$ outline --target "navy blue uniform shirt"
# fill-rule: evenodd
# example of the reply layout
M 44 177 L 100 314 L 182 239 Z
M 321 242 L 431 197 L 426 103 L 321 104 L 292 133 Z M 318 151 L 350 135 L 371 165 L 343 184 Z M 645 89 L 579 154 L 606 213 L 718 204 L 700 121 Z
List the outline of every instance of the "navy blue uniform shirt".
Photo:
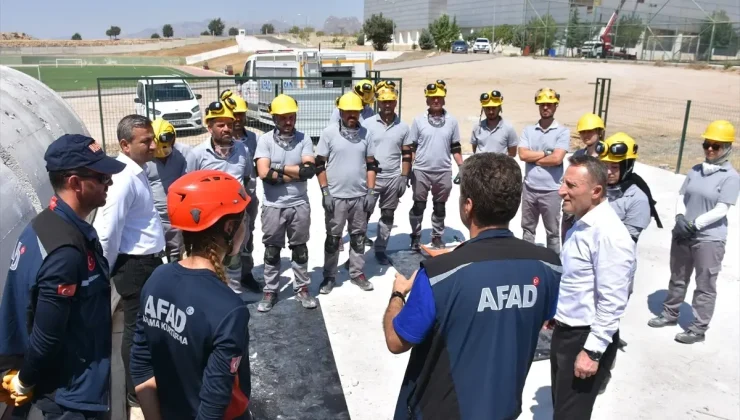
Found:
M 64 201 L 55 195 L 49 208 L 37 216 L 25 229 L 20 236 L 13 255 L 0 307 L 0 356 L 4 360 L 22 358 L 21 363 L 6 367 L 19 368 L 21 383 L 35 386 L 36 397 L 55 392 L 53 400 L 60 406 L 73 409 L 102 412 L 108 410 L 110 386 L 111 318 L 109 270 L 94 228 L 76 215 Z
M 141 303 L 130 361 L 131 378 L 136 386 L 155 376 L 162 415 L 164 419 L 204 419 L 222 420 L 234 392 L 249 397 L 251 390 L 248 350 L 248 332 L 249 312 L 245 303 L 209 269 L 187 269 L 177 262 L 158 267 L 146 282 L 141 293 Z M 236 389 L 237 378 L 240 385 Z
M 562 270 L 559 258 L 554 252 L 518 239 L 508 230 L 486 230 L 449 253 L 424 262 L 416 277 L 406 304 L 393 321 L 394 329 L 400 337 L 414 345 L 397 403 L 395 420 L 434 418 L 476 420 L 496 420 L 515 419 L 521 412 L 521 395 L 543 323 L 554 316 Z

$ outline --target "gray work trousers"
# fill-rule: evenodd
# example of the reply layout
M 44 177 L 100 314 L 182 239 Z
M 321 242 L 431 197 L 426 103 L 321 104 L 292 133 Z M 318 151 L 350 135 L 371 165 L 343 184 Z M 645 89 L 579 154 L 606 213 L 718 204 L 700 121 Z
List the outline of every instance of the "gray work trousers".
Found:
M 557 253 L 560 254 L 560 221 L 562 200 L 557 191 L 541 191 L 532 189 L 523 184 L 521 226 L 523 231 L 523 235 L 522 239 L 531 243 L 535 243 L 535 235 L 540 216 L 542 216 L 543 223 L 547 234 L 547 247 Z
M 364 238 L 367 228 L 367 214 L 364 209 L 365 196 L 357 198 L 333 198 L 334 208 L 333 214 L 325 211 L 325 220 L 327 239 L 325 245 L 325 254 L 323 274 L 325 278 L 336 277 L 339 255 L 339 244 L 346 222 L 350 235 L 349 258 L 349 272 L 351 279 L 363 274 L 364 263 Z
M 393 214 L 399 203 L 400 199 L 398 195 L 399 188 L 402 181 L 400 176 L 390 178 L 376 178 L 375 190 L 379 195 L 379 204 L 381 211 L 381 215 L 378 224 L 378 231 L 374 246 L 375 251 L 385 251 L 390 235 L 391 230 L 393 226 Z
M 246 210 L 249 217 L 248 232 L 244 242 L 240 253 L 243 266 L 241 270 L 250 271 L 254 268 L 254 260 L 252 254 L 254 247 L 253 243 L 255 224 L 259 209 L 259 198 L 255 195 L 250 197 L 251 201 Z
M 183 248 L 184 247 L 182 231 L 171 226 L 169 220 L 162 220 L 165 240 L 166 243 L 165 252 L 169 262 L 173 262 L 178 261 L 182 258 Z
M 444 222 L 445 216 L 445 204 L 449 197 L 452 187 L 452 171 L 432 172 L 413 170 L 412 191 L 412 196 L 414 201 L 414 205 L 409 213 L 411 229 L 411 235 L 416 236 L 420 235 L 423 218 L 423 211 L 426 205 L 428 195 L 431 191 L 433 204 L 436 209 L 432 213 L 432 237 L 440 237 L 444 234 L 445 226 Z M 422 203 L 420 209 L 418 203 Z
M 696 288 L 693 295 L 692 304 L 693 313 L 695 318 L 687 329 L 701 335 L 707 330 L 714 311 L 716 299 L 716 284 L 718 275 L 720 271 L 725 251 L 725 242 L 721 241 L 700 242 L 695 240 L 678 240 L 674 239 L 671 244 L 670 255 L 670 262 L 671 276 L 668 288 L 668 293 L 663 305 L 663 316 L 670 320 L 676 320 L 679 315 L 679 308 L 684 301 L 692 273 L 695 269 Z
M 284 248 L 286 235 L 288 240 L 289 247 L 292 251 L 295 246 L 308 244 L 310 236 L 310 206 L 307 202 L 297 206 L 286 208 L 262 207 L 261 219 L 263 235 L 262 241 L 266 248 L 270 246 Z M 264 277 L 265 285 L 263 291 L 268 292 L 277 292 L 279 285 L 280 261 L 276 264 L 271 264 L 266 261 L 264 263 Z M 294 275 L 294 292 L 310 284 L 310 277 L 308 273 L 308 263 L 298 263 L 293 256 L 291 265 Z
M 226 267 L 225 268 L 225 273 L 228 278 L 234 281 L 239 282 L 241 279 L 242 267 L 241 258 L 234 258 L 232 264 Z M 251 235 L 248 228 L 242 246 L 242 253 L 246 243 L 248 242 Z M 247 212 L 244 217 L 244 222 L 248 227 L 251 222 L 249 213 Z

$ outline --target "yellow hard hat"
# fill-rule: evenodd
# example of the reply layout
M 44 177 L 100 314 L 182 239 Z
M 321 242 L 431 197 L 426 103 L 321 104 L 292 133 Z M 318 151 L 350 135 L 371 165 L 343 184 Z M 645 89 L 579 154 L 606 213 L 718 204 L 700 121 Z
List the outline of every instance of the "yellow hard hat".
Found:
M 579 132 L 587 130 L 591 130 L 600 128 L 601 129 L 605 128 L 602 118 L 595 114 L 591 113 L 587 113 L 582 116 L 578 121 L 577 126 L 577 131 Z
M 378 101 L 394 101 L 398 99 L 398 97 L 395 90 L 390 88 L 385 87 L 376 91 Z
M 207 124 L 209 120 L 217 118 L 226 118 L 234 120 L 233 109 L 235 106 L 234 100 L 230 98 L 226 101 L 216 101 L 209 104 L 204 120 Z
M 340 110 L 345 111 L 362 111 L 364 106 L 363 105 L 363 101 L 357 95 L 352 92 L 348 92 L 343 95 L 338 99 L 337 106 Z
M 446 83 L 442 80 L 438 80 L 434 83 L 431 83 L 426 86 L 424 92 L 425 97 L 446 97 Z
M 360 81 L 354 86 L 354 90 L 355 94 L 361 98 L 363 103 L 369 105 L 374 102 L 375 92 L 375 88 L 371 80 L 365 79 Z
M 298 104 L 296 100 L 292 97 L 284 94 L 279 94 L 281 95 L 276 96 L 268 107 L 268 112 L 273 115 L 282 115 L 294 113 L 298 113 Z
M 704 139 L 712 141 L 731 143 L 735 141 L 735 128 L 728 120 L 716 120 L 711 122 L 705 131 L 702 135 Z
M 248 110 L 247 102 L 240 96 L 236 95 L 233 95 L 232 98 L 235 101 L 236 105 L 233 110 L 234 113 L 246 113 Z
M 596 144 L 595 150 L 598 154 L 600 159 L 605 162 L 612 162 L 617 163 L 625 160 L 638 158 L 638 146 L 633 138 L 623 132 L 619 132 Z
M 482 107 L 498 107 L 502 105 L 504 97 L 499 90 L 493 90 L 489 92 L 485 92 L 481 94 L 479 99 Z
M 553 90 L 549 88 L 543 88 L 538 90 L 535 96 L 535 104 L 545 104 L 549 103 L 554 104 L 559 104 L 560 95 Z
M 152 121 L 152 125 L 154 133 L 154 141 L 156 146 L 155 157 L 159 158 L 163 158 L 168 156 L 172 153 L 172 149 L 176 139 L 176 134 L 174 126 L 168 121 L 161 118 L 158 118 Z
M 393 81 L 387 80 L 383 80 L 385 81 L 380 81 L 376 84 L 375 89 L 376 92 L 384 88 L 389 88 L 395 90 L 396 88 L 396 83 Z

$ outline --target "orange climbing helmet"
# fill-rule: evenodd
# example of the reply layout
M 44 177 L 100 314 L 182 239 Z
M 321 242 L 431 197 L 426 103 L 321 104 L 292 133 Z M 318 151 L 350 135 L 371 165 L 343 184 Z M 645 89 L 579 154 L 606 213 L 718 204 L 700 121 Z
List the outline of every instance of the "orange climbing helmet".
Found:
M 222 171 L 214 170 L 199 170 L 184 175 L 171 184 L 168 191 L 167 198 L 168 213 L 172 227 L 185 231 L 194 232 L 200 232 L 212 226 L 225 216 L 232 215 L 236 216 L 244 212 L 250 201 L 242 183 L 230 175 Z

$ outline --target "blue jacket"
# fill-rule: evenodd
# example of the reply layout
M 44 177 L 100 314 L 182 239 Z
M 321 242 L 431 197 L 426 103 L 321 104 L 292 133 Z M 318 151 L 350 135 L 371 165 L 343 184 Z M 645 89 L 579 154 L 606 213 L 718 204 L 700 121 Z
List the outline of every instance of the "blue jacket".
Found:
M 233 403 L 234 397 L 250 398 L 251 388 L 248 342 L 249 310 L 244 302 L 209 269 L 186 269 L 177 262 L 157 267 L 142 289 L 140 307 L 131 355 L 130 371 L 134 385 L 140 385 L 155 376 L 156 380 L 161 412 L 164 419 L 223 420 L 228 406 Z M 246 412 L 240 411 L 238 416 L 228 418 L 240 418 Z
M 54 393 L 54 401 L 61 406 L 73 409 L 102 412 L 109 410 L 111 337 L 111 314 L 109 270 L 94 228 L 76 215 L 65 202 L 55 195 L 49 207 L 33 219 L 21 234 L 11 261 L 0 309 L 0 362 L 5 362 L 2 367 L 20 369 L 20 382 L 36 387 L 35 397 Z
M 543 323 L 554 315 L 562 270 L 558 255 L 549 250 L 518 239 L 508 230 L 487 230 L 447 254 L 423 262 L 415 280 L 407 303 L 392 322 L 398 336 L 414 345 L 397 403 L 395 419 L 496 420 L 516 419 L 521 412 L 522 392 Z

